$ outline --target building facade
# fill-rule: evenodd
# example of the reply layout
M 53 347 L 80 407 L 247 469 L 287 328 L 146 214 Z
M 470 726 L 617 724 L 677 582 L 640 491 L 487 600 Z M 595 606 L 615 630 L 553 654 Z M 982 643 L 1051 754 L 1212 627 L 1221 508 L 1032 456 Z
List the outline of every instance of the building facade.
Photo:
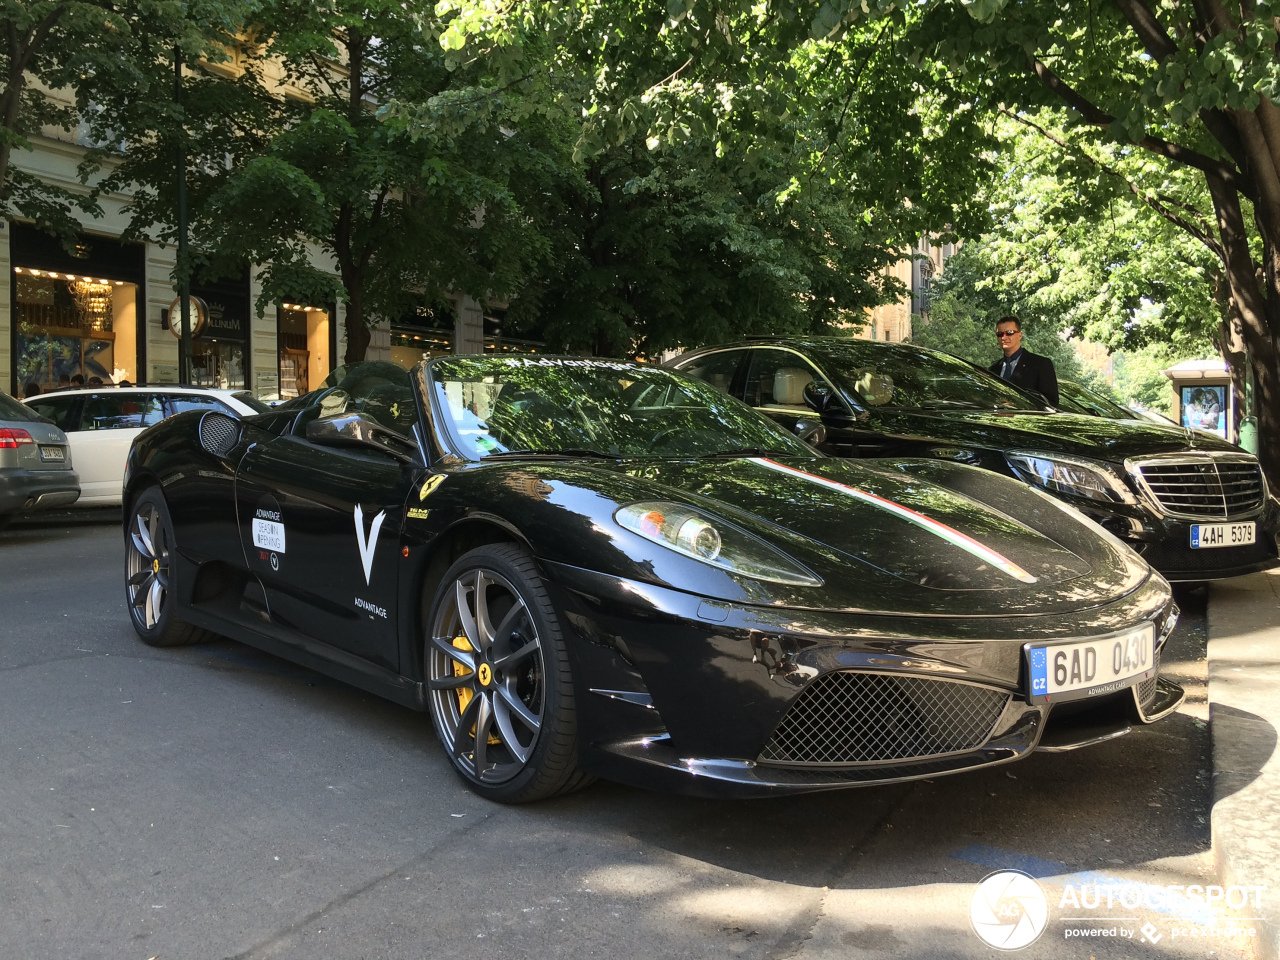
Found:
M 169 245 L 124 242 L 127 195 L 101 195 L 102 217 L 81 216 L 81 229 L 70 251 L 58 240 L 21 221 L 0 221 L 0 390 L 21 398 L 30 388 L 44 392 L 77 375 L 110 383 L 177 383 L 179 342 L 168 320 L 177 309 L 177 292 L 172 278 L 177 252 Z M 233 276 L 206 283 L 193 279 L 191 291 L 201 325 L 193 331 L 192 384 L 246 390 L 263 399 L 288 398 L 318 387 L 345 355 L 344 304 L 272 303 L 259 315 L 257 303 L 261 290 L 256 265 L 247 264 Z M 502 340 L 502 311 L 460 294 L 399 321 L 384 321 L 374 328 L 365 359 L 394 361 L 408 368 L 424 358 L 446 353 L 473 353 L 538 346 Z M 88 148 L 84 132 L 48 127 L 31 139 L 34 150 L 12 152 L 12 166 L 74 193 L 88 193 L 76 171 Z M 311 262 L 336 273 L 334 265 L 317 249 Z M 235 73 L 237 64 L 210 65 L 211 69 Z M 68 98 L 46 90 L 46 95 L 69 105 Z
M 955 251 L 956 244 L 935 245 L 927 235 L 919 240 L 912 254 L 884 270 L 884 275 L 898 280 L 908 293 L 896 302 L 875 307 L 867 311 L 867 322 L 858 335 L 860 338 L 896 342 L 910 341 L 913 333 L 913 316 L 928 317 L 931 285 L 943 274 L 946 262 Z

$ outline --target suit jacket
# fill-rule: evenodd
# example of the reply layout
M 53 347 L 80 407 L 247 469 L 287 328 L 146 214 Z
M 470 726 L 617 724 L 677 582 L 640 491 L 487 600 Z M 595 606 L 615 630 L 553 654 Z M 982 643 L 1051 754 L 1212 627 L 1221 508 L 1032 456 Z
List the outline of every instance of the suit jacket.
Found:
M 1052 407 L 1059 404 L 1059 391 L 1055 368 L 1052 360 L 1046 357 L 1034 354 L 1024 349 L 1022 354 L 1008 382 L 1024 390 L 1033 391 L 1042 395 Z M 988 368 L 990 372 L 999 377 L 1004 360 L 1003 356 Z

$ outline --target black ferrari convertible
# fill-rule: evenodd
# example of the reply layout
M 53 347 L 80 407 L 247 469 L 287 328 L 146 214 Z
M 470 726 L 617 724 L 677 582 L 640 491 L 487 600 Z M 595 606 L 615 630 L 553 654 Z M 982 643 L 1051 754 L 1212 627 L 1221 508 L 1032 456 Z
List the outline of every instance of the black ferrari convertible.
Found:
M 539 799 L 579 787 L 595 777 L 711 795 L 761 796 L 929 777 L 1100 742 L 1167 715 L 1182 701 L 1182 690 L 1159 675 L 1160 653 L 1178 615 L 1167 583 L 1135 553 L 1072 508 L 1022 482 L 961 464 L 919 460 L 854 462 L 820 456 L 780 427 L 712 386 L 669 370 L 622 361 L 510 355 L 438 358 L 407 373 L 388 363 L 339 368 L 322 388 L 262 415 L 241 420 L 218 412 L 181 414 L 145 431 L 131 449 L 125 480 L 126 591 L 133 624 L 145 643 L 169 645 L 228 635 L 429 714 L 456 770 L 483 796 L 509 803 Z

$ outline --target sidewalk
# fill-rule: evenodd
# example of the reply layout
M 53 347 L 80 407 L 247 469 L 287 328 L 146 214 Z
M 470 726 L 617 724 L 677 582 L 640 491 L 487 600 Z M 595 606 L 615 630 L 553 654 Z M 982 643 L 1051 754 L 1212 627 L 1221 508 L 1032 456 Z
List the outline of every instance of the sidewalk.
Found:
M 1214 802 L 1211 821 L 1213 850 L 1218 874 L 1224 884 L 1265 885 L 1259 934 L 1262 958 L 1280 960 L 1280 751 L 1276 751 L 1280 719 L 1280 570 L 1212 584 L 1208 609 L 1209 695 L 1214 763 Z

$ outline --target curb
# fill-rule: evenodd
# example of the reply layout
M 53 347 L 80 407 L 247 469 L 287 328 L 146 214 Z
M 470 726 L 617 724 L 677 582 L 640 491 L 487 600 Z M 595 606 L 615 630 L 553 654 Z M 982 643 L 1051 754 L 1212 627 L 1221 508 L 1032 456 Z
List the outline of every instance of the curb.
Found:
M 1213 757 L 1212 849 L 1216 871 L 1223 885 L 1266 886 L 1259 914 L 1257 947 L 1262 960 L 1280 960 L 1280 751 L 1276 751 L 1280 727 L 1280 572 L 1270 572 L 1211 584 L 1208 611 L 1209 698 Z

